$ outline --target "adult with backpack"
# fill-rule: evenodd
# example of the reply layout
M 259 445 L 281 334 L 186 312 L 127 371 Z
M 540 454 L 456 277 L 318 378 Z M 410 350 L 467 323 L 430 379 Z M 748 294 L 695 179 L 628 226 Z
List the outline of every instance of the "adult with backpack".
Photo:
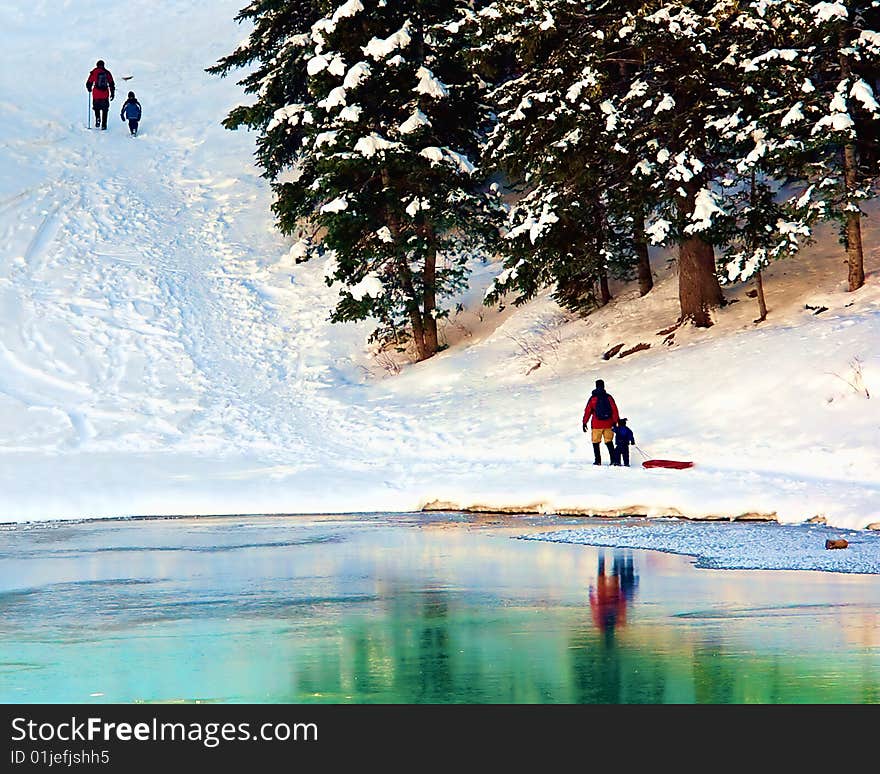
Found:
M 610 455 L 610 464 L 615 465 L 616 457 L 613 441 L 614 437 L 613 428 L 619 420 L 619 411 L 613 398 L 605 389 L 604 381 L 600 379 L 595 382 L 596 387 L 592 392 L 584 411 L 582 426 L 583 432 L 587 432 L 590 423 L 592 431 L 592 444 L 594 452 L 594 465 L 601 465 L 600 445 L 603 439 Z
M 131 137 L 137 136 L 139 122 L 142 115 L 142 108 L 133 91 L 129 91 L 127 100 L 122 106 L 120 113 L 121 120 L 128 121 Z
M 105 67 L 104 60 L 98 60 L 95 67 L 90 73 L 86 83 L 86 89 L 91 94 L 93 110 L 95 114 L 96 124 L 95 128 L 106 130 L 109 104 L 115 98 L 115 84 L 112 74 Z

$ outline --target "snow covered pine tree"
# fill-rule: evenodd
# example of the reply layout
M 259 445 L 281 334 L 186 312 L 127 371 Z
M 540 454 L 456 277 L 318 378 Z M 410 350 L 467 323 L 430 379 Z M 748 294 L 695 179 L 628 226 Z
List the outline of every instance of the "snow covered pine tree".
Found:
M 495 90 L 499 121 L 489 146 L 501 167 L 522 179 L 526 193 L 513 210 L 507 240 L 508 263 L 489 299 L 515 287 L 527 298 L 542 284 L 557 283 L 556 296 L 562 301 L 563 280 L 572 275 L 572 267 L 590 265 L 601 283 L 604 268 L 637 268 L 650 278 L 646 234 L 655 244 L 678 244 L 680 318 L 701 326 L 712 325 L 710 309 L 724 303 L 716 268 L 716 249 L 730 248 L 740 273 L 754 264 L 744 257 L 796 249 L 803 231 L 799 220 L 775 231 L 783 211 L 770 196 L 773 170 L 758 170 L 757 160 L 778 162 L 782 154 L 766 155 L 785 143 L 768 137 L 757 104 L 772 93 L 768 86 L 758 94 L 735 54 L 741 46 L 756 52 L 772 38 L 768 24 L 760 41 L 746 22 L 761 15 L 772 0 L 753 5 L 732 2 L 678 3 L 630 3 L 535 0 L 527 5 L 492 3 L 480 12 L 489 60 L 505 59 L 492 49 L 508 47 L 510 68 Z M 773 219 L 774 235 L 767 237 L 756 217 L 758 213 Z M 774 205 L 770 213 L 758 208 L 758 196 Z M 752 172 L 757 172 L 754 190 L 750 184 Z M 651 286 L 643 280 L 642 293 Z M 780 98 L 771 107 L 779 111 Z
M 755 275 L 761 300 L 760 271 L 771 259 L 793 253 L 808 239 L 817 220 L 834 220 L 840 224 L 841 240 L 847 251 L 848 290 L 857 290 L 864 282 L 860 202 L 876 196 L 880 154 L 877 138 L 880 127 L 880 106 L 873 95 L 880 71 L 880 10 L 876 2 L 795 2 L 791 0 L 767 0 L 730 9 L 734 22 L 729 31 L 730 56 L 721 65 L 732 65 L 744 71 L 744 87 L 736 101 L 737 111 L 726 119 L 726 140 L 754 145 L 724 182 L 730 192 L 723 207 L 738 212 L 742 221 L 726 259 L 729 279 L 743 280 Z
M 240 105 L 231 110 L 223 123 L 226 128 L 235 130 L 242 126 L 259 131 L 256 156 L 267 177 L 274 180 L 284 170 L 294 163 L 305 136 L 305 124 L 292 116 L 286 124 L 283 142 L 279 136 L 264 130 L 278 111 L 288 105 L 302 104 L 309 99 L 307 67 L 310 50 L 306 45 L 313 26 L 322 16 L 315 3 L 284 0 L 255 0 L 235 17 L 238 22 L 253 23 L 253 30 L 234 52 L 206 71 L 224 77 L 234 70 L 248 67 L 256 63 L 256 67 L 238 82 L 247 94 L 257 95 L 257 101 L 249 105 Z
M 321 254 L 328 259 L 327 282 L 341 284 L 340 299 L 330 318 L 336 321 L 376 318 L 381 324 L 372 336 L 384 342 L 407 328 L 417 360 L 429 358 L 439 350 L 438 319 L 447 313 L 440 301 L 463 287 L 469 258 L 495 237 L 498 203 L 483 187 L 475 164 L 489 113 L 480 95 L 480 84 L 466 66 L 457 43 L 460 20 L 471 4 L 457 0 L 349 0 L 345 2 L 255 2 L 242 13 L 256 19 L 257 27 L 242 49 L 217 65 L 218 71 L 259 59 L 262 68 L 244 84 L 258 96 L 258 106 L 231 112 L 227 125 L 248 124 L 259 128 L 258 156 L 273 184 L 276 200 L 273 206 L 282 232 L 294 234 L 309 226 L 312 232 L 297 245 L 301 261 Z M 261 34 L 271 36 L 271 46 L 256 37 Z M 290 178 L 278 180 L 283 170 Z
M 712 124 L 731 161 L 719 183 L 720 202 L 726 216 L 719 220 L 725 280 L 729 282 L 755 280 L 760 322 L 767 318 L 762 271 L 771 261 L 793 255 L 811 239 L 813 223 L 820 217 L 820 208 L 803 195 L 806 186 L 799 180 L 806 144 L 797 136 L 802 133 L 802 89 L 805 60 L 792 46 L 798 45 L 798 39 L 789 24 L 789 0 L 775 0 L 760 3 L 719 5 L 718 11 L 724 15 L 727 54 L 716 67 L 727 72 L 724 81 L 740 84 L 734 95 L 723 88 L 717 93 L 729 107 Z
M 851 292 L 862 286 L 865 281 L 861 226 L 861 202 L 876 197 L 880 163 L 880 107 L 874 93 L 880 74 L 880 4 L 872 0 L 841 2 L 792 2 L 785 21 L 792 34 L 801 40 L 800 57 L 806 70 L 803 86 L 803 112 L 810 127 L 802 173 L 811 185 L 806 196 L 821 203 L 824 218 L 838 221 L 841 226 L 841 240 L 847 250 L 848 288 Z
M 637 270 L 642 296 L 653 286 L 644 227 L 643 197 L 633 195 L 638 183 L 628 178 L 634 162 L 623 145 L 627 129 L 606 111 L 608 97 L 619 85 L 623 61 L 619 55 L 620 43 L 605 35 L 604 28 L 627 7 L 619 2 L 582 3 L 576 0 L 534 0 L 530 4 L 490 3 L 476 14 L 476 56 L 496 85 L 492 97 L 499 119 L 489 141 L 489 153 L 513 186 L 524 192 L 511 209 L 504 245 L 506 267 L 487 296 L 490 303 L 515 290 L 517 303 L 527 300 L 543 287 L 552 286 L 555 299 L 568 309 L 587 310 L 610 300 L 609 275 L 627 279 Z
M 629 90 L 619 99 L 611 101 L 610 107 L 630 129 L 628 140 L 630 152 L 639 157 L 638 174 L 643 176 L 653 198 L 653 214 L 647 230 L 655 244 L 678 244 L 679 298 L 681 319 L 704 328 L 712 324 L 710 310 L 724 303 L 715 265 L 716 218 L 723 214 L 713 185 L 729 165 L 725 147 L 719 143 L 713 121 L 725 114 L 729 107 L 725 100 L 736 93 L 736 84 L 724 83 L 716 67 L 725 44 L 723 29 L 716 14 L 718 3 L 712 2 L 645 4 L 635 12 L 626 13 L 612 35 L 629 43 L 633 61 L 641 59 L 642 64 L 631 64 Z

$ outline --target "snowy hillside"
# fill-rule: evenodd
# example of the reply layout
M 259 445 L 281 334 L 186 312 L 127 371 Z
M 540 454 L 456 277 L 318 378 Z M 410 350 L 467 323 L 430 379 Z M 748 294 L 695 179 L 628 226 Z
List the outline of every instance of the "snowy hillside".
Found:
M 676 285 L 662 256 L 655 256 L 658 286 L 643 300 L 632 287 L 616 287 L 617 301 L 587 319 L 572 319 L 545 297 L 521 309 L 485 310 L 478 302 L 498 266 L 477 266 L 466 309 L 443 332 L 451 347 L 429 361 L 402 370 L 368 357 L 367 327 L 326 322 L 334 297 L 320 264 L 293 265 L 289 243 L 272 230 L 269 188 L 252 163 L 253 135 L 225 131 L 218 122 L 243 97 L 233 79 L 219 80 L 203 72 L 246 34 L 232 20 L 243 0 L 130 2 L 37 0 L 29 4 L 0 0 L 6 66 L 0 81 L 0 522 L 123 515 L 408 510 L 439 500 L 462 506 L 522 506 L 698 516 L 761 513 L 796 523 L 821 514 L 833 525 L 860 528 L 880 521 L 880 239 L 874 218 L 866 222 L 868 284 L 855 294 L 845 293 L 843 255 L 833 233 L 795 263 L 773 266 L 766 281 L 770 320 L 755 327 L 756 306 L 742 286 L 727 289 L 730 305 L 710 330 L 680 329 L 664 344 L 677 316 Z M 596 378 L 604 378 L 643 449 L 652 456 L 695 460 L 689 471 L 596 468 L 581 426 L 582 409 Z M 107 132 L 89 131 L 85 78 L 101 57 L 119 82 Z M 130 88 L 145 107 L 140 136 L 130 140 L 117 111 Z M 651 349 L 605 361 L 602 354 L 620 343 L 623 351 L 642 343 Z

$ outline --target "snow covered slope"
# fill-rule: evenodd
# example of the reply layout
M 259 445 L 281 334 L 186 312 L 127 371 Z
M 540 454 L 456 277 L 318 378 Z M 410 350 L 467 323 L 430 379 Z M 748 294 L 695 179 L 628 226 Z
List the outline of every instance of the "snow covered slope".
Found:
M 394 375 L 366 352 L 367 326 L 331 326 L 326 320 L 335 292 L 324 285 L 322 265 L 293 266 L 288 243 L 271 229 L 269 186 L 252 163 L 253 135 L 224 131 L 218 121 L 243 97 L 232 79 L 214 79 L 203 72 L 246 33 L 232 20 L 243 0 L 132 0 L 122 5 L 104 0 L 0 0 L 4 66 L 0 86 L 0 521 L 162 514 L 408 510 L 437 499 L 462 505 L 515 506 L 692 515 L 774 513 L 784 522 L 824 515 L 831 524 L 859 528 L 880 520 L 880 300 L 876 232 L 868 224 L 869 285 L 856 294 L 843 293 L 841 251 L 830 236 L 805 259 L 773 268 L 767 283 L 771 320 L 756 328 L 754 302 L 738 287 L 729 296 L 738 299 L 709 331 L 679 330 L 664 344 L 676 316 L 675 282 L 658 258 L 659 287 L 643 300 L 629 287 L 617 288 L 618 300 L 586 320 L 570 319 L 545 297 L 520 310 L 483 311 L 477 302 L 497 266 L 477 266 L 469 306 L 444 332 L 452 346 L 434 359 Z M 595 468 L 579 419 L 595 378 L 605 378 L 643 449 L 654 456 L 694 459 L 692 471 Z M 101 57 L 119 82 L 107 133 L 87 129 L 86 75 Z M 145 109 L 140 137 L 131 140 L 117 114 L 127 89 L 135 90 Z M 651 343 L 651 349 L 605 362 L 601 353 L 618 344 Z

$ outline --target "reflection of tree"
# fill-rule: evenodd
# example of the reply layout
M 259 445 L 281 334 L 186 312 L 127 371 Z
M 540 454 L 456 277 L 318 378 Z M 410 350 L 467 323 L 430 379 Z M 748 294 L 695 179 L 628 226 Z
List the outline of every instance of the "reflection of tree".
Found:
M 346 618 L 331 629 L 321 627 L 321 634 L 298 644 L 292 701 L 372 702 L 627 703 L 801 703 L 878 702 L 880 666 L 871 654 L 860 654 L 831 673 L 823 656 L 792 653 L 759 653 L 739 647 L 728 629 L 693 628 L 689 621 L 644 620 L 625 637 L 610 638 L 585 613 L 583 601 L 578 607 L 507 605 L 496 599 L 475 601 L 457 592 L 396 587 L 383 590 L 387 605 Z M 625 555 L 615 558 L 610 577 L 615 576 L 621 597 L 631 603 L 639 582 L 631 560 Z
M 569 702 L 590 704 L 663 703 L 670 675 L 670 654 L 643 646 L 637 647 L 615 643 L 609 648 L 595 629 L 585 629 L 570 639 L 567 651 L 572 694 Z
M 568 610 L 540 607 L 509 606 L 498 600 L 469 605 L 467 599 L 446 591 L 415 591 L 406 587 L 384 589 L 389 606 L 343 622 L 340 638 L 325 639 L 307 662 L 300 665 L 295 679 L 297 700 L 416 703 L 421 702 L 508 703 L 570 701 L 565 663 L 565 632 L 569 629 Z M 562 612 L 564 628 L 555 635 Z
M 730 646 L 700 644 L 693 649 L 692 660 L 693 701 L 697 703 L 728 704 L 783 704 L 806 703 L 822 704 L 877 703 L 880 698 L 880 666 L 874 658 L 856 655 L 862 665 L 871 664 L 862 674 L 862 680 L 857 679 L 858 670 L 845 668 L 842 660 L 831 668 L 826 658 L 820 656 L 806 657 L 785 653 L 772 653 L 764 655 L 735 650 Z
M 570 642 L 572 686 L 574 703 L 598 704 L 605 703 L 620 703 L 621 687 L 621 675 L 620 652 L 616 649 L 598 646 L 598 638 L 582 633 Z
M 419 594 L 420 614 L 414 621 L 417 632 L 416 668 L 414 676 L 418 683 L 418 692 L 415 701 L 436 703 L 450 700 L 454 693 L 454 666 L 451 662 L 450 641 L 448 621 L 449 607 L 446 592 L 432 592 L 428 594 Z
M 865 654 L 860 657 L 862 678 L 861 682 L 862 688 L 861 694 L 857 700 L 866 704 L 880 704 L 880 667 L 878 667 L 877 660 L 869 654 Z
M 340 652 L 331 648 L 322 649 L 315 663 L 298 676 L 297 682 L 300 693 L 330 697 L 336 693 L 334 700 L 408 702 L 443 702 L 455 697 L 462 687 L 455 684 L 454 653 L 450 645 L 449 606 L 448 593 L 443 591 L 413 591 L 392 588 L 389 592 L 391 606 L 376 616 L 358 620 L 344 629 Z

